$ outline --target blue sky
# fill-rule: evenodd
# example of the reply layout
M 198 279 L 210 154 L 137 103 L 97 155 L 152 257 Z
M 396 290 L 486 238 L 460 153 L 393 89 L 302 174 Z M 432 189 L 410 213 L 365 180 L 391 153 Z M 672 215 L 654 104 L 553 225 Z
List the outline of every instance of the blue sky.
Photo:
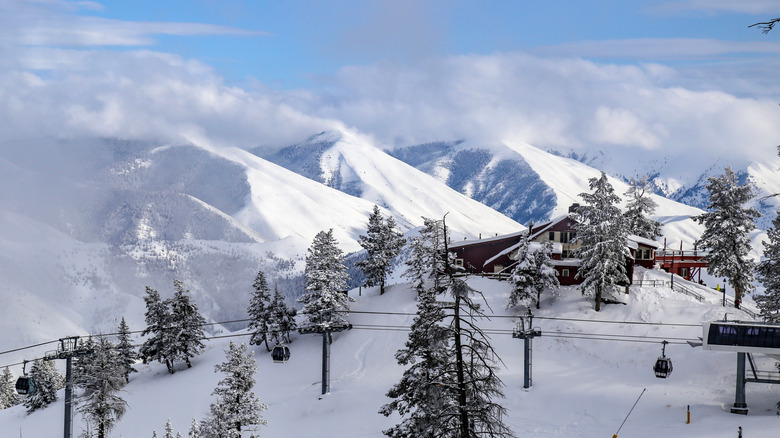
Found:
M 111 0 L 73 13 L 126 22 L 168 22 L 212 24 L 247 32 L 241 34 L 179 35 L 149 34 L 148 48 L 199 60 L 214 67 L 231 82 L 241 82 L 250 76 L 270 85 L 286 88 L 318 86 L 322 76 L 335 74 L 342 66 L 371 64 L 376 62 L 413 63 L 425 57 L 524 51 L 540 54 L 563 54 L 619 62 L 649 61 L 675 63 L 723 60 L 722 56 L 702 57 L 690 52 L 680 55 L 673 50 L 647 53 L 632 47 L 598 56 L 588 49 L 609 42 L 643 39 L 708 39 L 735 42 L 765 42 L 778 40 L 746 26 L 779 15 L 780 9 L 773 1 L 620 1 L 616 0 L 482 1 L 269 1 L 207 0 L 185 1 L 121 1 Z M 729 57 L 754 55 L 746 46 L 743 53 L 728 53 Z M 564 51 L 561 45 L 580 44 L 581 54 L 574 48 Z
M 581 152 L 626 149 L 662 158 L 687 153 L 694 159 L 700 151 L 743 159 L 772 155 L 780 139 L 780 30 L 764 34 L 748 25 L 780 16 L 778 0 L 634 0 L 358 1 L 246 1 L 238 0 L 146 1 L 0 0 L 0 142 L 39 136 L 110 136 L 225 146 L 278 148 L 327 129 L 351 129 L 369 135 L 383 148 L 462 138 L 483 142 L 526 142 L 548 150 Z

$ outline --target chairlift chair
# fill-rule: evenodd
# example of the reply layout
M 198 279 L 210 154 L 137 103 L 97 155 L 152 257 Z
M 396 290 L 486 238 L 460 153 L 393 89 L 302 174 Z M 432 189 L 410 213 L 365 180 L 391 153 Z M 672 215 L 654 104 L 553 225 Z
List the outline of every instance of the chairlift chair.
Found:
M 665 356 L 665 347 L 668 342 L 664 340 L 662 343 L 663 344 L 662 351 L 662 355 L 657 360 L 653 368 L 654 371 L 657 378 L 667 378 L 671 373 L 673 369 L 672 363 L 671 359 Z
M 26 375 L 26 365 L 27 361 L 24 361 L 23 366 L 23 375 L 18 378 L 16 382 L 15 388 L 17 393 L 21 395 L 27 395 L 32 394 L 35 390 L 34 377 Z
M 283 344 L 279 344 L 274 347 L 271 353 L 272 358 L 275 363 L 285 363 L 289 360 L 290 356 L 290 350 L 288 346 Z

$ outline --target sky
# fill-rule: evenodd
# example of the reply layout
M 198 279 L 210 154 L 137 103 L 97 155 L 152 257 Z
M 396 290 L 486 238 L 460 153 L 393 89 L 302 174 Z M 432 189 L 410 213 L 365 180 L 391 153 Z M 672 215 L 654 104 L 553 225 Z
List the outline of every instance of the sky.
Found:
M 386 147 L 464 138 L 488 142 L 527 142 L 546 149 L 568 151 L 631 149 L 640 153 L 672 154 L 682 149 L 754 156 L 769 155 L 780 141 L 780 82 L 780 29 L 766 34 L 748 25 L 780 16 L 780 3 L 775 0 L 640 0 L 628 2 L 612 0 L 490 1 L 246 1 L 240 0 L 132 1 L 0 0 L 0 142 L 45 136 L 106 136 L 271 149 L 301 141 L 322 130 L 349 128 L 367 134 Z

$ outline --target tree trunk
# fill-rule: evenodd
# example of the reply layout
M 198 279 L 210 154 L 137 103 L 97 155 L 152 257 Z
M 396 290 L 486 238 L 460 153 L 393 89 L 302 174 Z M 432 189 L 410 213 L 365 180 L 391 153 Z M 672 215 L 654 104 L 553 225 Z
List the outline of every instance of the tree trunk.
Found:
M 454 313 L 455 333 L 454 339 L 456 359 L 457 389 L 458 397 L 458 402 L 459 418 L 460 422 L 459 426 L 461 438 L 469 438 L 469 419 L 468 412 L 466 408 L 467 400 L 467 394 L 465 380 L 464 366 L 461 339 L 461 334 L 459 314 L 460 296 L 455 297 Z
M 739 309 L 741 304 L 741 296 L 742 298 L 741 290 L 739 286 L 735 281 L 734 284 L 734 293 L 735 295 L 734 300 L 734 304 L 735 308 Z
M 595 302 L 595 311 L 598 312 L 600 311 L 600 306 L 602 299 L 602 290 L 600 285 L 596 285 Z
M 380 295 L 383 295 L 385 291 L 385 281 L 384 276 L 380 281 Z

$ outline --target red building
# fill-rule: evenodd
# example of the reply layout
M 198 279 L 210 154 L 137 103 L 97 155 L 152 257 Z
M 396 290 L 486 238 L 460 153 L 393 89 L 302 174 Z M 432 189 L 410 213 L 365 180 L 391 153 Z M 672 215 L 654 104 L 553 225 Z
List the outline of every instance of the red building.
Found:
M 579 284 L 584 280 L 576 276 L 582 261 L 574 256 L 580 244 L 575 241 L 577 222 L 570 213 L 547 222 L 534 226 L 530 231 L 523 231 L 507 235 L 450 245 L 449 251 L 455 254 L 457 264 L 470 273 L 501 276 L 508 276 L 514 267 L 517 249 L 522 238 L 531 241 L 531 250 L 537 244 L 549 241 L 553 242 L 552 258 L 561 285 L 570 285 Z M 651 269 L 655 262 L 655 254 L 659 244 L 651 240 L 631 235 L 627 239 L 626 245 L 630 253 L 626 261 L 627 274 L 631 283 L 635 264 Z

